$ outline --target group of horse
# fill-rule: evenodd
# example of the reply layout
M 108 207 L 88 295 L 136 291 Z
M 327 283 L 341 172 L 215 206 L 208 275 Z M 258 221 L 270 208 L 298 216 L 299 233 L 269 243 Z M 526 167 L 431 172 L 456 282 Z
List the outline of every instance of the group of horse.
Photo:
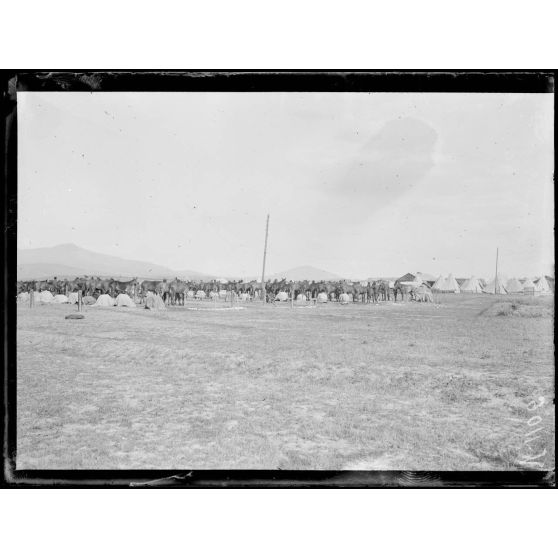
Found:
M 381 301 L 398 300 L 407 300 L 421 302 L 432 302 L 432 293 L 427 284 L 413 284 L 397 281 L 391 284 L 388 280 L 380 280 L 360 282 L 336 281 L 301 281 L 295 282 L 283 280 L 267 284 L 266 289 L 272 299 L 281 291 L 296 299 L 301 295 L 307 299 L 316 299 L 319 295 L 324 294 L 328 301 L 341 301 L 344 294 L 349 295 L 349 299 L 356 303 L 377 303 Z
M 170 280 L 140 280 L 136 278 L 126 281 L 96 277 L 83 276 L 72 280 L 55 278 L 41 281 L 18 281 L 18 294 L 22 292 L 47 290 L 55 294 L 66 294 L 81 291 L 83 295 L 96 296 L 106 293 L 114 297 L 123 292 L 134 298 L 143 298 L 150 292 L 160 295 L 166 304 L 183 305 L 188 298 L 206 298 L 237 296 L 244 300 L 251 299 L 263 299 L 263 291 L 261 281 L 235 281 L 221 282 L 217 280 L 207 281 L 182 280 L 177 278 Z M 386 280 L 363 282 L 333 281 L 292 281 L 276 279 L 265 283 L 265 295 L 268 301 L 274 301 L 280 293 L 286 293 L 288 298 L 312 300 L 324 295 L 328 301 L 340 301 L 345 293 L 353 302 L 368 303 L 378 303 L 382 301 L 396 300 L 432 301 L 431 291 L 427 285 L 410 285 L 397 281 L 393 284 Z

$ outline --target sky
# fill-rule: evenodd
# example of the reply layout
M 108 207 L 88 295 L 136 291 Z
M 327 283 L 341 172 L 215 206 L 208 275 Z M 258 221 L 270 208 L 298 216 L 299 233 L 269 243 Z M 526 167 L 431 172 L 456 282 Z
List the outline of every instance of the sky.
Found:
M 493 277 L 497 247 L 501 273 L 511 276 L 550 274 L 554 270 L 553 125 L 553 98 L 552 94 L 364 93 L 197 93 L 18 92 L 18 248 L 37 248 L 69 243 L 106 254 L 222 276 L 256 276 L 261 273 L 266 215 L 270 214 L 267 272 L 276 273 L 299 265 L 310 265 L 347 277 L 398 276 L 410 271 L 458 276 Z

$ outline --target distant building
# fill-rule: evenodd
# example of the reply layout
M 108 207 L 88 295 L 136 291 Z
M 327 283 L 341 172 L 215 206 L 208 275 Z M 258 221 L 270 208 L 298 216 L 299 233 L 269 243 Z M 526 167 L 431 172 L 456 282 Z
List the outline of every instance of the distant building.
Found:
M 402 282 L 421 282 L 426 283 L 430 288 L 435 283 L 436 279 L 435 277 L 426 273 L 418 272 L 414 274 L 412 273 L 408 273 L 401 277 L 396 280 Z

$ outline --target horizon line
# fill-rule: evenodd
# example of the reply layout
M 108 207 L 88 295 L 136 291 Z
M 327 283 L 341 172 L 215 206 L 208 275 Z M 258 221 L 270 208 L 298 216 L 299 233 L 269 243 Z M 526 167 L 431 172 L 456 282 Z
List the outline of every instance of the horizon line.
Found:
M 168 269 L 171 274 L 186 271 L 199 275 L 217 278 L 235 278 L 260 277 L 260 273 L 246 274 L 233 274 L 211 273 L 194 269 L 176 269 L 164 264 L 135 259 L 124 256 L 116 256 L 81 246 L 71 242 L 65 242 L 49 246 L 29 247 L 24 248 L 17 245 L 17 250 L 25 251 L 32 250 L 51 249 L 65 246 L 69 246 L 101 255 L 133 262 L 137 262 Z M 348 279 L 357 281 L 365 279 L 355 279 L 356 276 L 352 275 L 343 274 L 331 271 L 309 264 L 301 264 L 276 272 L 271 272 L 266 275 L 271 276 L 277 276 L 287 274 L 301 268 L 313 268 L 313 270 L 337 276 L 328 280 L 335 280 Z M 401 275 L 402 276 L 408 273 L 425 273 L 436 277 L 453 275 L 465 278 L 477 277 L 482 278 L 495 276 L 493 272 L 486 274 L 476 274 L 468 275 L 450 272 L 448 273 L 431 273 L 419 271 L 407 271 Z M 554 274 L 541 273 L 529 274 L 510 274 L 504 271 L 503 273 L 498 273 L 499 276 L 508 277 L 541 277 L 542 275 L 554 278 Z M 395 273 L 382 275 L 365 273 L 366 279 L 371 278 L 390 278 L 400 276 Z M 60 262 L 53 263 L 43 262 L 36 262 L 28 264 L 22 264 L 18 263 L 15 265 L 67 265 Z M 121 276 L 126 276 L 128 275 L 117 274 Z

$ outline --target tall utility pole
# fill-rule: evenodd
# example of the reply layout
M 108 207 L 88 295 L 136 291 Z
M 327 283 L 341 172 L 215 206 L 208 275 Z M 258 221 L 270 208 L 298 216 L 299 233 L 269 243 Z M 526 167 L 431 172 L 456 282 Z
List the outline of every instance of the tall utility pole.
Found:
M 263 303 L 266 304 L 266 298 L 265 275 L 266 258 L 267 250 L 268 235 L 269 223 L 269 214 L 267 215 L 266 226 L 265 238 L 264 251 L 263 259 L 262 276 L 261 283 L 262 285 Z
M 498 247 L 497 249 L 496 258 L 496 262 L 495 281 L 495 294 L 499 294 L 498 272 Z

